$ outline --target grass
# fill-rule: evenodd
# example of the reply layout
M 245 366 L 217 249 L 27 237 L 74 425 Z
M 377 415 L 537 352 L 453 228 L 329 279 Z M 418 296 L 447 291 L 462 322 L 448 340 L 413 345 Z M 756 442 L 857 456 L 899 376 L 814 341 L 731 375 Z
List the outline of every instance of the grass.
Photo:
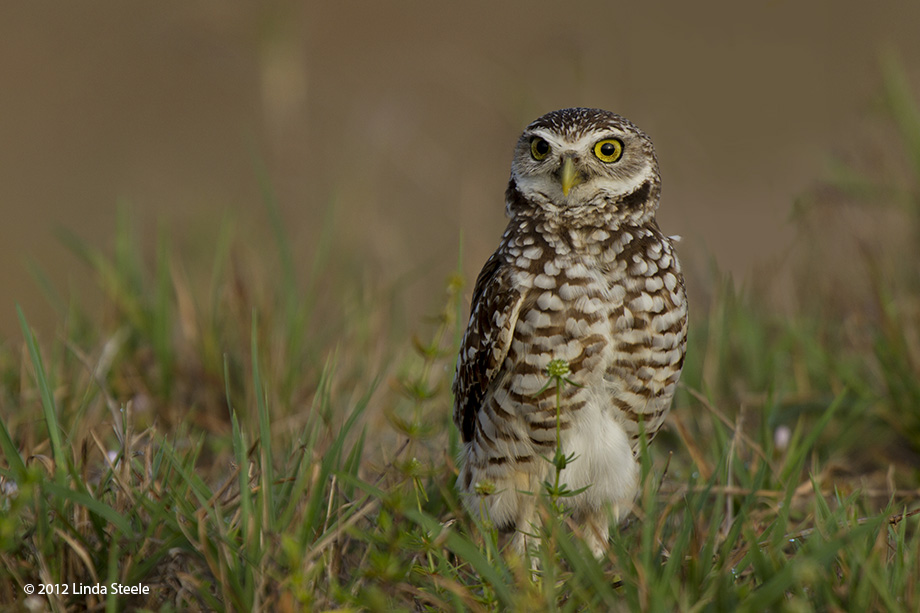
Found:
M 122 222 L 112 256 L 65 233 L 62 240 L 97 273 L 106 308 L 89 314 L 47 288 L 62 322 L 56 334 L 33 330 L 21 311 L 22 344 L 6 343 L 0 351 L 0 598 L 8 610 L 561 610 L 719 611 L 920 610 L 920 260 L 860 251 L 869 289 L 852 300 L 815 289 L 809 264 L 836 256 L 809 243 L 808 261 L 785 270 L 799 289 L 794 310 L 775 310 L 765 289 L 739 290 L 715 271 L 693 312 L 687 364 L 673 411 L 651 450 L 642 450 L 642 488 L 631 517 L 614 532 L 608 558 L 595 561 L 549 489 L 540 506 L 544 517 L 536 578 L 528 562 L 502 550 L 492 529 L 463 510 L 454 487 L 458 437 L 450 421 L 449 383 L 466 309 L 462 270 L 448 278 L 443 297 L 432 297 L 432 316 L 411 339 L 394 336 L 383 288 L 372 294 L 341 280 L 343 270 L 327 271 L 331 244 L 321 243 L 304 271 L 298 271 L 268 186 L 264 192 L 278 254 L 245 257 L 233 228 L 220 229 L 211 263 L 195 262 L 193 283 L 181 251 L 162 230 L 149 262 L 138 248 L 130 219 Z M 896 69 L 889 66 L 887 102 L 901 134 L 910 171 L 896 189 L 865 189 L 872 181 L 852 168 L 824 199 L 802 198 L 794 222 L 804 229 L 843 206 L 880 207 L 873 195 L 897 193 L 897 222 L 920 228 L 919 113 Z M 71 592 L 26 596 L 26 585 L 52 584 Z M 148 594 L 113 594 L 112 584 L 147 586 Z M 107 594 L 85 593 L 93 585 L 107 585 Z M 917 253 L 910 241 L 894 248 Z

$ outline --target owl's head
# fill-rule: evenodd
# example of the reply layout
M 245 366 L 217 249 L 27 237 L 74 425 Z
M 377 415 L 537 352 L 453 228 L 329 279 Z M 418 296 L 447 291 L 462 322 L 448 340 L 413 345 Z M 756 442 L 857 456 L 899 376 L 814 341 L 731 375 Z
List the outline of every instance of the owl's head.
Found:
M 653 217 L 658 205 L 660 186 L 658 164 L 653 145 L 648 136 L 628 120 L 614 113 L 597 109 L 571 108 L 552 112 L 541 117 L 527 126 L 516 146 L 512 164 L 507 211 L 513 217 L 525 203 L 550 215 L 575 220 L 586 215 L 641 222 Z

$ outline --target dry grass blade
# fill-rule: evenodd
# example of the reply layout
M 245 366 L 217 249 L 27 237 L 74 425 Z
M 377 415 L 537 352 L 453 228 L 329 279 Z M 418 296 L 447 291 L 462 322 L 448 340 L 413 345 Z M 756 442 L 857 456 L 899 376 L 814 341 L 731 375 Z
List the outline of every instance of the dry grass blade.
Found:
M 669 418 L 670 422 L 674 425 L 680 438 L 691 457 L 701 477 L 704 481 L 708 481 L 712 476 L 713 470 L 701 448 L 696 444 L 695 439 L 688 430 L 681 417 L 672 413 Z
M 723 413 L 713 406 L 705 396 L 697 390 L 686 385 L 685 388 L 706 410 L 714 415 L 737 436 L 764 461 L 769 463 L 770 461 L 767 455 L 760 446 L 742 431 L 736 429 L 736 425 Z

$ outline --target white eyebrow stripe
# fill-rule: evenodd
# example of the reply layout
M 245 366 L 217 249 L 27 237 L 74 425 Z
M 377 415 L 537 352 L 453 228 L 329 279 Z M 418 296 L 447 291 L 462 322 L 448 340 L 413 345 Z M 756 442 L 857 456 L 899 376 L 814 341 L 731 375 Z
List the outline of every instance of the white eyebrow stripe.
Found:
M 533 136 L 538 136 L 549 142 L 553 149 L 570 150 L 580 151 L 585 150 L 589 150 L 597 142 L 606 138 L 616 138 L 622 140 L 622 135 L 614 130 L 610 130 L 598 132 L 587 134 L 573 142 L 559 138 L 559 134 L 548 131 L 542 128 L 539 128 L 532 131 Z

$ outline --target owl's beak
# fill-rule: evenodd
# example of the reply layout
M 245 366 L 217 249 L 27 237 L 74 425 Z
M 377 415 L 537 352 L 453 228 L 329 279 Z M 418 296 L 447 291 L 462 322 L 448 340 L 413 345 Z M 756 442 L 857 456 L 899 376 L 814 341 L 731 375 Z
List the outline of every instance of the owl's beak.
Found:
M 565 156 L 561 167 L 559 171 L 559 178 L 562 188 L 563 194 L 567 197 L 571 189 L 583 180 L 577 170 L 572 156 Z

